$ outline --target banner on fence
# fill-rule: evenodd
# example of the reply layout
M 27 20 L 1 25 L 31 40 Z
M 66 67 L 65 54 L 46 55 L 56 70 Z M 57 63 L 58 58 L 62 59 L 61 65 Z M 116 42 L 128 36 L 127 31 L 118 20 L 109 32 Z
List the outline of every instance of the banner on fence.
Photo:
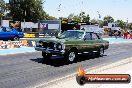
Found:
M 21 41 L 0 41 L 0 49 L 3 49 L 14 48 L 27 47 L 28 45 L 28 41 L 27 40 L 23 40 Z

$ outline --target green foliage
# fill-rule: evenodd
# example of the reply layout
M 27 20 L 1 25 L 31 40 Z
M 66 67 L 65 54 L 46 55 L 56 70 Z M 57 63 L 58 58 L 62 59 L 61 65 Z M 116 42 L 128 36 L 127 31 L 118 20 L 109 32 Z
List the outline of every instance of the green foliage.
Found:
M 4 13 L 6 9 L 6 4 L 4 0 L 0 0 L 0 26 L 1 24 L 1 18 L 3 18 L 4 17 Z
M 128 26 L 129 29 L 132 30 L 132 23 L 129 23 Z
M 97 24 L 97 20 L 95 19 L 91 19 L 90 21 L 92 22 L 90 23 Z
M 106 21 L 108 22 L 106 23 L 110 23 L 114 22 L 114 18 L 110 16 L 105 16 L 103 20 Z
M 72 19 L 76 21 L 81 22 L 81 18 L 77 15 L 75 15 Z
M 58 19 L 52 16 L 49 16 L 48 14 L 47 19 L 48 20 L 56 20 Z
M 0 13 L 4 13 L 6 9 L 6 4 L 4 0 L 0 0 Z
M 122 20 L 118 20 L 115 22 L 119 24 L 119 28 L 120 27 L 123 29 L 127 28 L 126 27 L 126 22 L 125 22 Z
M 43 9 L 42 4 L 43 0 L 9 0 L 10 7 L 9 5 L 9 8 L 11 17 L 12 15 L 13 20 L 15 20 L 24 21 L 24 20 L 28 22 L 29 21 L 30 21 L 34 22 L 39 20 L 43 20 L 47 19 L 47 15 L 45 11 Z
M 73 20 L 80 22 L 81 22 L 82 19 L 82 22 L 89 22 L 90 18 L 91 17 L 87 14 L 86 16 L 85 12 L 82 12 L 78 15 L 70 14 L 68 17 L 68 19 Z
M 102 28 L 103 28 L 104 24 L 104 21 L 103 20 L 99 20 L 99 27 Z

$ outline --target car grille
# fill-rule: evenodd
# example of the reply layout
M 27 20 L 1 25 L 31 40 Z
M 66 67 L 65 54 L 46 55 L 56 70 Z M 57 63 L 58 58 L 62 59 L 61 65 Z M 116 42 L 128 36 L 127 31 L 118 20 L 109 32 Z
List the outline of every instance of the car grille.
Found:
M 42 47 L 44 48 L 48 48 L 48 43 L 46 42 L 42 42 Z
M 59 43 L 49 42 L 45 42 L 39 41 L 39 47 L 42 47 L 46 49 L 48 48 L 49 49 L 58 50 L 62 50 L 62 45 Z M 60 46 L 61 46 L 61 47 L 60 48 Z
M 55 47 L 55 43 L 51 42 L 49 43 L 48 44 L 48 48 L 51 49 L 55 49 L 54 45 Z

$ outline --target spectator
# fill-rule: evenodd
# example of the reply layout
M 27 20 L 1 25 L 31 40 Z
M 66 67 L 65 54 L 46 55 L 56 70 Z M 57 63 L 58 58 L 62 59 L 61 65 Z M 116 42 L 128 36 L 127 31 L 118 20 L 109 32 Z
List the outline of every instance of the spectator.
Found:
M 118 31 L 117 30 L 114 34 L 114 35 L 117 40 L 118 35 Z
M 132 30 L 130 33 L 129 39 L 132 39 Z
M 128 31 L 125 31 L 124 34 L 124 39 L 127 39 L 128 37 L 128 33 L 129 35 Z
M 118 35 L 120 38 L 122 35 L 121 30 L 119 28 Z

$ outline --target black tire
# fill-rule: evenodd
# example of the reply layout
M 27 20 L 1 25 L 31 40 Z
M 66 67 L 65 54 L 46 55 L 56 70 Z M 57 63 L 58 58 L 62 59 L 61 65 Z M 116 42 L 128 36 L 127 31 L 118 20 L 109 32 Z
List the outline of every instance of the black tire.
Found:
M 104 53 L 104 47 L 102 47 L 96 52 L 98 53 L 95 53 L 97 57 L 103 57 Z
M 49 54 L 48 54 L 44 52 L 42 52 L 43 60 L 46 61 L 50 61 L 52 59 L 50 59 L 52 55 L 51 53 Z
M 14 36 L 13 41 L 19 41 L 19 37 L 18 36 Z
M 77 50 L 72 49 L 72 50 L 69 51 L 65 57 L 65 58 L 68 63 L 72 63 L 76 61 L 78 56 Z
M 84 85 L 86 82 L 86 80 L 84 76 L 78 76 L 77 74 L 76 79 L 77 83 L 80 85 Z

